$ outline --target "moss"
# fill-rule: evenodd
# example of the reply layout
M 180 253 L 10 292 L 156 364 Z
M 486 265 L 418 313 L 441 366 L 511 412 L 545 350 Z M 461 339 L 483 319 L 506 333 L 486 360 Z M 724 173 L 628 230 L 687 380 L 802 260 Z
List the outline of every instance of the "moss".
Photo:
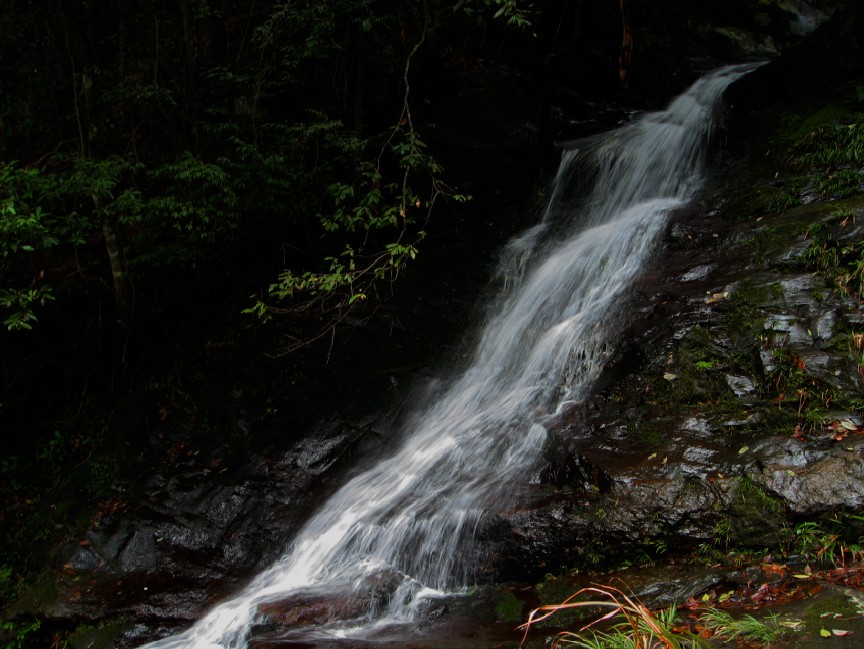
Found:
M 826 627 L 824 625 L 836 616 L 856 618 L 859 614 L 856 607 L 848 598 L 840 595 L 823 598 L 818 599 L 804 609 L 802 617 L 807 631 L 814 634 L 818 634 L 821 629 Z
M 57 601 L 59 594 L 56 581 L 51 574 L 43 573 L 42 577 L 37 579 L 32 582 L 21 597 L 15 601 L 8 611 L 9 616 L 16 616 L 24 614 L 37 614 L 48 608 Z
M 796 204 L 797 199 L 787 194 L 780 188 L 767 184 L 757 184 L 740 188 L 736 191 L 732 192 L 723 212 L 724 219 L 737 223 L 759 215 L 780 211 L 782 204 Z
M 764 320 L 764 315 L 760 307 L 769 300 L 769 293 L 767 288 L 755 285 L 751 280 L 745 279 L 737 284 L 731 292 L 730 296 L 722 305 L 725 309 L 727 329 L 734 344 L 736 340 L 745 339 L 748 347 L 752 347 L 756 332 L 761 330 Z
M 746 474 L 738 479 L 730 494 L 729 511 L 729 537 L 735 540 L 736 545 L 744 547 L 755 547 L 778 546 L 779 539 L 773 530 L 781 529 L 786 522 L 782 501 L 768 492 L 761 486 L 756 483 Z
M 495 609 L 497 621 L 508 623 L 517 623 L 525 620 L 524 609 L 525 605 L 523 601 L 515 596 L 513 593 L 508 591 L 503 596 L 497 603 Z
M 666 441 L 666 436 L 656 420 L 651 420 L 645 419 L 637 423 L 635 427 L 638 439 L 650 449 L 654 449 L 662 447 Z
M 782 117 L 770 143 L 769 151 L 774 159 L 788 161 L 792 149 L 814 131 L 825 127 L 832 126 L 849 115 L 852 107 L 843 101 L 826 104 L 817 103 L 799 107 L 796 111 L 787 113 Z
M 548 574 L 546 579 L 535 587 L 536 593 L 542 605 L 552 605 L 562 603 L 574 594 L 579 589 L 565 577 L 554 577 Z M 540 626 L 570 628 L 579 626 L 586 620 L 597 616 L 602 611 L 596 607 L 585 607 L 563 610 L 558 612 L 548 621 L 540 624 Z M 586 596 L 579 599 L 588 599 Z
M 822 196 L 829 197 L 847 197 L 855 195 L 861 191 L 860 187 L 864 181 L 864 176 L 855 171 L 847 170 L 840 170 L 833 173 L 824 173 L 815 175 L 815 191 Z
M 90 625 L 81 625 L 68 637 L 68 646 L 72 649 L 110 649 L 115 646 L 115 642 L 120 635 L 131 628 L 130 622 L 124 620 L 120 620 L 94 626 Z
M 739 479 L 733 491 L 733 495 L 740 504 L 745 507 L 754 509 L 760 514 L 782 511 L 783 507 L 782 501 L 778 498 L 768 493 L 764 488 L 753 481 L 751 477 L 747 475 L 743 475 Z
M 725 397 L 731 396 L 731 391 L 720 369 L 725 369 L 733 364 L 720 345 L 716 344 L 712 335 L 707 329 L 700 327 L 693 327 L 668 357 L 665 368 L 665 379 L 663 383 L 658 384 L 656 390 L 658 402 L 670 405 L 671 414 L 680 413 L 685 406 L 714 402 Z

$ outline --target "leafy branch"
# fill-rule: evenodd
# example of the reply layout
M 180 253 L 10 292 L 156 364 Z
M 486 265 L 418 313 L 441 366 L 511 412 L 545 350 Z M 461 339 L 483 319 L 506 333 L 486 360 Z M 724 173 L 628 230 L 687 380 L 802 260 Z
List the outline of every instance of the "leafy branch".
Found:
M 349 238 L 339 255 L 325 257 L 326 270 L 297 273 L 286 268 L 268 288 L 266 301 L 261 298 L 243 312 L 265 321 L 280 316 L 319 312 L 325 316 L 314 333 L 304 337 L 292 336 L 286 353 L 319 339 L 344 320 L 354 306 L 377 294 L 376 286 L 381 280 L 395 281 L 402 268 L 418 254 L 418 245 L 426 236 L 425 228 L 437 200 L 443 195 L 459 202 L 469 198 L 452 192 L 440 179 L 444 167 L 431 155 L 415 127 L 410 104 L 410 75 L 412 62 L 426 40 L 430 19 L 428 8 L 424 6 L 423 28 L 420 36 L 406 57 L 402 73 L 403 94 L 401 112 L 373 160 L 357 160 L 353 163 L 355 176 L 352 181 L 333 182 L 326 188 L 334 209 L 317 217 L 324 234 Z M 331 141 L 346 154 L 355 154 L 368 146 L 368 141 L 345 138 Z M 376 233 L 391 233 L 392 241 L 382 244 L 376 242 Z M 426 190 L 419 191 L 414 188 L 416 181 L 423 179 L 427 184 Z

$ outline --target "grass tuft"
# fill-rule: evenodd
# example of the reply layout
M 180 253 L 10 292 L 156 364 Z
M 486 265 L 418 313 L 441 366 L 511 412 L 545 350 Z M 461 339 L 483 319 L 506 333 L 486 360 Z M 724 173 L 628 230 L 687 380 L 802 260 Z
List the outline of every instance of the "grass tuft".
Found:
M 771 615 L 763 620 L 759 620 L 748 614 L 736 619 L 727 612 L 714 608 L 709 608 L 704 610 L 700 616 L 700 622 L 713 633 L 729 641 L 738 640 L 757 643 L 761 645 L 771 644 L 784 636 L 788 630 L 780 625 L 776 615 Z
M 582 628 L 578 632 L 566 631 L 560 633 L 552 640 L 551 649 L 569 645 L 583 649 L 689 649 L 708 646 L 706 642 L 686 629 L 675 627 L 676 611 L 674 606 L 658 612 L 653 612 L 643 605 L 637 598 L 611 586 L 583 588 L 559 604 L 542 606 L 530 612 L 528 621 L 519 627 L 524 633 L 520 646 L 524 645 L 531 627 L 562 611 L 582 608 L 606 610 L 605 614 Z M 591 628 L 604 622 L 610 622 L 611 626 L 605 632 Z

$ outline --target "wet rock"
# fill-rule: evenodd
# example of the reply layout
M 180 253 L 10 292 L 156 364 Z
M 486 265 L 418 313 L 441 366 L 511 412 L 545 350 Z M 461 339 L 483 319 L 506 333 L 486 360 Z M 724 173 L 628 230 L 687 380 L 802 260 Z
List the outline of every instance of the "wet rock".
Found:
M 294 530 L 314 507 L 326 487 L 328 475 L 337 472 L 367 431 L 332 420 L 323 423 L 306 437 L 290 441 L 286 449 L 270 445 L 251 455 L 243 466 L 230 471 L 214 471 L 207 466 L 192 466 L 171 476 L 155 473 L 142 490 L 143 497 L 114 511 L 100 513 L 83 536 L 69 541 L 40 579 L 17 603 L 18 612 L 29 612 L 57 620 L 79 619 L 96 620 L 108 615 L 146 621 L 142 629 L 132 624 L 126 640 L 118 640 L 117 647 L 142 642 L 184 626 L 223 593 L 233 590 L 280 555 Z
M 794 390 L 807 389 L 855 394 L 860 390 L 857 372 L 837 335 L 860 321 L 858 307 L 830 290 L 823 278 L 802 269 L 797 252 L 803 209 L 797 208 L 774 218 L 771 231 L 756 236 L 771 236 L 774 253 L 769 253 L 756 273 L 744 262 L 753 252 L 752 231 L 763 232 L 758 224 L 742 223 L 730 229 L 717 249 L 696 257 L 684 232 L 695 230 L 676 224 L 663 261 L 664 276 L 651 276 L 639 289 L 647 304 L 657 294 L 665 295 L 663 309 L 645 309 L 637 302 L 631 311 L 643 319 L 626 334 L 600 382 L 603 399 L 593 399 L 591 408 L 572 409 L 557 421 L 550 421 L 548 457 L 565 470 L 543 474 L 545 496 L 532 510 L 501 513 L 487 531 L 491 549 L 488 575 L 521 574 L 515 564 L 585 568 L 592 565 L 614 566 L 625 558 L 642 556 L 662 540 L 663 548 L 686 553 L 703 546 L 773 547 L 795 520 L 828 518 L 839 509 L 858 512 L 864 505 L 864 447 L 855 434 L 835 439 L 836 431 L 820 427 L 847 418 L 849 413 L 828 411 L 823 424 L 800 421 L 803 406 Z M 581 466 L 604 475 L 603 488 L 592 488 Z M 714 255 L 744 261 L 741 268 L 717 264 Z
M 754 480 L 782 498 L 785 505 L 793 515 L 811 517 L 835 508 L 861 509 L 864 505 L 864 441 L 858 439 L 846 440 L 841 444 L 816 449 L 808 448 L 797 440 L 781 438 L 764 445 L 759 452 L 760 466 L 752 474 Z
M 702 280 L 709 276 L 716 268 L 712 265 L 699 265 L 689 270 L 680 277 L 680 281 L 684 282 L 688 282 Z
M 749 377 L 743 376 L 731 375 L 727 374 L 725 378 L 727 383 L 734 393 L 736 397 L 741 398 L 754 393 L 755 391 L 755 384 Z
M 710 33 L 721 38 L 726 41 L 726 47 L 734 52 L 736 56 L 743 58 L 750 57 L 766 57 L 776 55 L 778 51 L 776 45 L 770 35 L 760 34 L 742 29 L 730 27 L 715 27 L 710 29 Z
M 297 593 L 287 598 L 260 604 L 258 608 L 259 613 L 267 618 L 272 625 L 291 627 L 314 625 L 322 625 L 332 620 L 350 620 L 360 618 L 367 614 L 370 608 L 377 609 L 385 608 L 391 597 L 404 580 L 404 576 L 392 570 L 385 570 L 367 575 L 352 583 L 346 582 L 335 598 L 332 589 L 322 593 L 314 591 Z
M 360 616 L 366 611 L 364 603 L 352 598 L 347 592 L 341 597 L 336 597 L 325 595 L 298 595 L 287 599 L 260 605 L 258 609 L 260 614 L 266 617 L 273 625 L 293 627 L 324 624 L 333 619 L 351 620 Z

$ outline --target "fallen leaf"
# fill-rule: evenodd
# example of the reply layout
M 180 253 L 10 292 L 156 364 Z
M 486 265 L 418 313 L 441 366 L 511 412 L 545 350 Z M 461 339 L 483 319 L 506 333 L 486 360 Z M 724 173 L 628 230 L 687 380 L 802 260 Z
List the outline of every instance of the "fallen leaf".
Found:
M 840 425 L 844 428 L 850 431 L 855 431 L 857 430 L 857 426 L 851 421 L 847 419 L 845 420 L 840 421 Z
M 740 454 L 742 454 L 748 451 L 749 450 L 749 446 L 744 445 L 738 452 Z
M 657 452 L 653 453 L 649 456 L 648 456 L 647 460 L 650 460 L 648 461 L 655 459 L 657 456 Z
M 802 574 L 796 574 L 792 575 L 796 578 L 801 579 L 808 579 L 813 575 L 809 574 L 805 574 L 801 573 Z
M 765 572 L 771 574 L 785 574 L 787 570 L 786 566 L 783 564 L 762 564 L 761 569 Z
M 832 629 L 831 632 L 833 635 L 843 637 L 843 636 L 847 636 L 852 634 L 852 631 L 848 630 Z
M 820 636 L 827 638 L 831 637 L 832 633 L 826 629 L 822 628 L 820 631 Z
M 665 373 L 662 377 L 668 381 L 673 381 L 677 379 L 677 375 L 670 373 Z
M 778 623 L 782 627 L 788 628 L 794 631 L 798 630 L 805 625 L 802 621 L 794 620 L 784 621 Z

